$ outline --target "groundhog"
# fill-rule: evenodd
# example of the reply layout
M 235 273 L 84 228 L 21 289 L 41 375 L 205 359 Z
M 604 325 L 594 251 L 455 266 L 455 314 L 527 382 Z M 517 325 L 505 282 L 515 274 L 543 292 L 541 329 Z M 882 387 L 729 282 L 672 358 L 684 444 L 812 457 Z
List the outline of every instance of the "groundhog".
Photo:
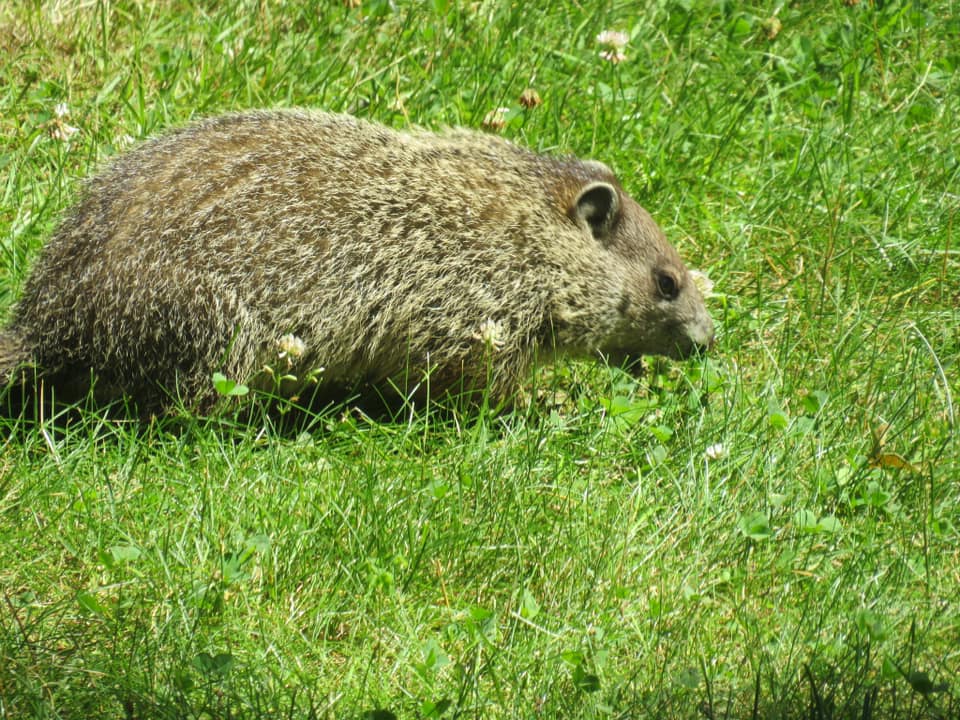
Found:
M 259 388 L 297 394 L 310 382 L 326 398 L 371 393 L 409 398 L 486 390 L 493 399 L 509 398 L 524 381 L 532 359 L 556 352 L 619 363 L 646 353 L 683 357 L 712 345 L 714 327 L 690 273 L 651 216 L 626 194 L 610 169 L 600 162 L 539 155 L 492 135 L 464 130 L 402 132 L 349 116 L 302 109 L 231 113 L 198 122 L 146 142 L 115 161 L 85 185 L 80 198 L 41 253 L 0 340 L 0 383 L 7 385 L 37 376 L 67 399 L 93 390 L 97 401 L 125 397 L 147 412 L 182 402 L 203 411 L 216 403 L 213 373 Z

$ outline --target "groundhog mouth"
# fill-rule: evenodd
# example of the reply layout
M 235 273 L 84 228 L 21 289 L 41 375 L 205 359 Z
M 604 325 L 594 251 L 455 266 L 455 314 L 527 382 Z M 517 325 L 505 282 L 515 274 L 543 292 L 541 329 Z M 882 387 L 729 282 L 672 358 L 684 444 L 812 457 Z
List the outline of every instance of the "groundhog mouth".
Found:
M 619 367 L 632 374 L 642 374 L 643 370 L 642 357 L 647 356 L 660 356 L 676 360 L 683 360 L 701 356 L 707 352 L 709 348 L 701 345 L 692 340 L 676 341 L 673 345 L 666 344 L 662 347 L 655 350 L 638 351 L 615 348 L 601 350 L 600 355 L 610 367 Z

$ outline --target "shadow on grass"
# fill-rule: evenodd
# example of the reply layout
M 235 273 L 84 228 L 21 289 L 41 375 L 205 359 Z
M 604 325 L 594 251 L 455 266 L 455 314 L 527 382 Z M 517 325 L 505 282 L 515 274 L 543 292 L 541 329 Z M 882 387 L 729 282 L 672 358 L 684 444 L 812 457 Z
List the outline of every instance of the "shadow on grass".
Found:
M 118 644 L 128 647 L 120 652 L 96 633 L 97 615 L 95 606 L 85 614 L 86 623 L 53 608 L 27 611 L 23 598 L 3 594 L 0 621 L 0 654 L 6 659 L 0 673 L 0 718 L 120 717 L 128 720 L 188 718 L 222 719 L 249 718 L 356 718 L 360 720 L 394 720 L 400 718 L 472 718 L 508 716 L 512 714 L 490 711 L 490 699 L 479 698 L 475 673 L 458 672 L 457 698 L 405 698 L 394 701 L 353 688 L 365 697 L 351 697 L 351 690 L 323 678 L 278 676 L 276 668 L 256 667 L 227 653 L 213 655 L 181 648 L 177 658 L 159 649 L 146 633 L 135 633 Z M 877 678 L 869 653 L 852 653 L 843 663 L 830 665 L 813 659 L 790 678 L 779 678 L 774 671 L 759 670 L 752 686 L 735 692 L 706 681 L 689 688 L 667 683 L 642 689 L 634 679 L 619 687 L 601 688 L 599 681 L 586 688 L 543 676 L 525 688 L 500 688 L 500 693 L 526 695 L 530 700 L 515 696 L 509 700 L 523 717 L 697 718 L 704 720 L 750 719 L 755 720 L 946 720 L 960 716 L 960 705 L 950 686 L 933 683 L 924 672 L 898 670 L 899 677 Z M 55 624 L 59 631 L 39 639 L 35 629 L 57 611 L 64 615 Z

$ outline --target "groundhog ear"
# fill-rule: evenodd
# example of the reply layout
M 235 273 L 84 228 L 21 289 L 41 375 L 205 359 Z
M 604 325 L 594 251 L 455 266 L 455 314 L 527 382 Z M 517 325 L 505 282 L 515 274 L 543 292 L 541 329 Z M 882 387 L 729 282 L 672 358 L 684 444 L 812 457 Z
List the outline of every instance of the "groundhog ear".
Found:
M 614 186 L 608 183 L 597 181 L 584 186 L 581 191 L 571 212 L 574 219 L 586 223 L 595 238 L 599 240 L 607 239 L 620 212 L 619 196 Z

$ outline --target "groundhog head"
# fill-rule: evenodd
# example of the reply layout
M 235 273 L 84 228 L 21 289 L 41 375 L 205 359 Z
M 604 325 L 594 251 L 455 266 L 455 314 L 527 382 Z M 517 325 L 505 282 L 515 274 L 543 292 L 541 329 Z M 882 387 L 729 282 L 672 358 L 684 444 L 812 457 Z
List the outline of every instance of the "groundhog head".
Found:
M 713 343 L 714 327 L 699 290 L 686 266 L 649 213 L 625 193 L 608 168 L 600 163 L 587 163 L 593 179 L 585 180 L 571 194 L 568 216 L 588 238 L 599 246 L 608 275 L 601 320 L 593 319 L 596 328 L 602 328 L 602 334 L 594 337 L 585 328 L 581 339 L 589 343 L 580 349 L 590 354 L 601 353 L 612 363 L 621 363 L 626 359 L 651 354 L 680 358 L 707 350 Z

